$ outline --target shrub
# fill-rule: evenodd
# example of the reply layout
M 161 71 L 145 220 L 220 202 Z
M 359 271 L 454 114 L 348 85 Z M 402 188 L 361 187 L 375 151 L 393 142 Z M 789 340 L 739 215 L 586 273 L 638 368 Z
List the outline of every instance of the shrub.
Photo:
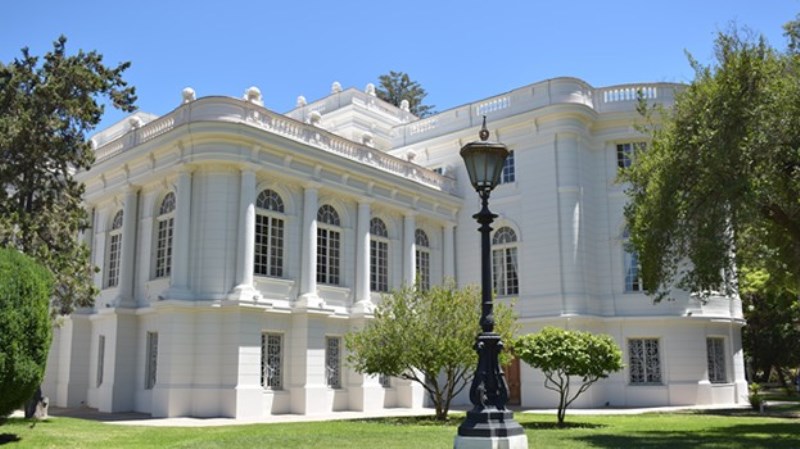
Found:
M 0 417 L 6 417 L 30 398 L 42 381 L 51 339 L 51 324 L 49 308 L 53 282 L 49 271 L 15 249 L 0 248 Z
M 748 399 L 751 406 L 753 410 L 759 411 L 763 403 L 763 397 L 761 392 L 761 388 L 760 384 L 756 383 L 750 383 L 749 386 L 749 392 Z

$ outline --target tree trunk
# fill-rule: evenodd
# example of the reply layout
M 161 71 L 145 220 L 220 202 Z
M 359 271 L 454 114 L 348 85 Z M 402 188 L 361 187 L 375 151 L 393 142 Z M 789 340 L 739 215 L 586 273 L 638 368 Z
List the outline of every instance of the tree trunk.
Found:
M 32 397 L 25 403 L 25 419 L 44 419 L 48 417 L 48 400 L 42 396 L 41 386 L 39 386 Z

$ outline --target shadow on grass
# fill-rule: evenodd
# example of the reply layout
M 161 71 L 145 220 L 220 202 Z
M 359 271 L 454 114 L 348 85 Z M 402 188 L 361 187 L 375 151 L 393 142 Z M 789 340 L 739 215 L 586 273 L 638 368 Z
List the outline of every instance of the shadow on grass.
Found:
M 21 439 L 18 435 L 9 433 L 4 433 L 0 434 L 0 445 L 3 445 L 11 443 L 15 443 L 21 441 Z
M 609 427 L 603 424 L 590 423 L 574 422 L 566 421 L 562 427 L 559 427 L 556 421 L 551 422 L 524 422 L 520 423 L 523 428 L 530 430 L 557 430 L 564 429 L 564 430 L 571 429 L 595 429 Z
M 767 407 L 763 413 L 750 409 L 719 409 L 691 410 L 681 411 L 675 413 L 686 414 L 706 415 L 715 416 L 742 417 L 759 417 L 782 418 L 796 418 L 800 416 L 800 405 L 786 404 L 776 404 Z
M 437 420 L 432 416 L 406 416 L 402 417 L 390 417 L 368 418 L 356 420 L 352 420 L 354 422 L 373 423 L 385 425 L 404 426 L 427 426 L 442 427 L 457 426 L 464 420 L 463 416 L 450 416 L 445 420 Z
M 575 436 L 574 440 L 584 442 L 595 448 L 611 448 L 668 449 L 679 447 L 684 447 L 696 449 L 738 448 L 759 449 L 797 449 L 800 445 L 800 435 L 797 430 L 797 423 L 780 423 L 750 424 L 723 427 L 708 431 L 696 432 L 664 431 L 647 431 L 621 435 L 595 435 Z

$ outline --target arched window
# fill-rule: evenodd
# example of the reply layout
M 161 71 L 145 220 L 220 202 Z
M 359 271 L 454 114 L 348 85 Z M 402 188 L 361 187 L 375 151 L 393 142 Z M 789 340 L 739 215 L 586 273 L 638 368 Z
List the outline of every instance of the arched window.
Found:
M 259 275 L 278 277 L 283 277 L 284 255 L 284 204 L 280 195 L 272 190 L 266 189 L 259 194 L 256 201 L 255 245 L 254 258 L 254 274 Z
M 340 284 L 340 268 L 341 224 L 338 212 L 331 206 L 326 204 L 319 208 L 317 218 L 317 282 L 336 285 Z
M 626 228 L 623 234 L 623 254 L 624 284 L 624 292 L 637 292 L 642 291 L 642 283 L 640 273 L 640 265 L 638 253 L 634 250 L 628 248 L 629 238 L 629 232 Z
M 112 222 L 111 229 L 108 234 L 108 253 L 106 269 L 106 288 L 116 287 L 119 282 L 119 277 L 121 246 L 123 219 L 123 211 L 119 210 L 115 215 Z
M 415 234 L 415 253 L 416 265 L 417 283 L 422 290 L 428 290 L 430 287 L 430 244 L 428 236 L 422 229 L 416 229 Z
M 498 296 L 514 295 L 519 293 L 519 286 L 517 258 L 517 236 L 513 229 L 509 227 L 501 227 L 494 233 L 492 244 L 493 278 L 494 290 Z
M 388 292 L 388 232 L 385 223 L 379 218 L 372 218 L 370 225 L 370 287 L 372 291 Z
M 169 192 L 162 201 L 156 221 L 156 241 L 155 264 L 155 278 L 169 277 L 171 273 L 172 246 L 174 227 L 175 198 L 174 192 Z

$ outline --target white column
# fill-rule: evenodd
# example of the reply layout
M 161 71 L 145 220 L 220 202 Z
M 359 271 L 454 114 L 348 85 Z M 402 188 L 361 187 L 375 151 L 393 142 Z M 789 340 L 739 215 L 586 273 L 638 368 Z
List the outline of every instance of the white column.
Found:
M 241 169 L 241 176 L 239 226 L 239 237 L 237 241 L 237 256 L 236 285 L 232 298 L 246 300 L 258 299 L 258 294 L 254 286 L 254 273 L 255 227 L 255 217 L 256 183 L 254 170 L 249 169 Z
M 356 269 L 356 288 L 354 313 L 370 313 L 373 309 L 371 301 L 370 288 L 370 235 L 369 231 L 371 215 L 371 200 L 360 200 L 358 206 L 357 226 Z
M 318 185 L 314 184 L 308 184 L 304 190 L 303 221 L 302 225 L 301 272 L 300 295 L 296 304 L 297 307 L 319 307 L 323 304 L 317 294 L 316 272 L 317 244 L 317 224 L 318 200 Z
M 176 291 L 188 293 L 189 287 L 188 277 L 190 260 L 189 256 L 190 240 L 191 207 L 192 193 L 191 179 L 192 175 L 190 171 L 184 169 L 179 172 L 177 181 L 176 194 L 175 227 L 173 246 L 173 258 L 171 268 L 171 288 Z
M 454 231 L 454 223 L 446 223 L 443 227 L 443 275 L 445 279 L 454 279 L 455 274 Z
M 416 279 L 415 239 L 415 229 L 416 231 L 415 216 L 413 213 L 409 213 L 404 216 L 403 258 L 403 283 L 406 285 L 411 286 L 415 285 Z
M 138 188 L 133 186 L 129 186 L 124 194 L 122 240 L 121 244 L 120 265 L 118 292 L 116 306 L 133 306 L 133 287 L 136 244 L 136 226 L 138 206 Z

